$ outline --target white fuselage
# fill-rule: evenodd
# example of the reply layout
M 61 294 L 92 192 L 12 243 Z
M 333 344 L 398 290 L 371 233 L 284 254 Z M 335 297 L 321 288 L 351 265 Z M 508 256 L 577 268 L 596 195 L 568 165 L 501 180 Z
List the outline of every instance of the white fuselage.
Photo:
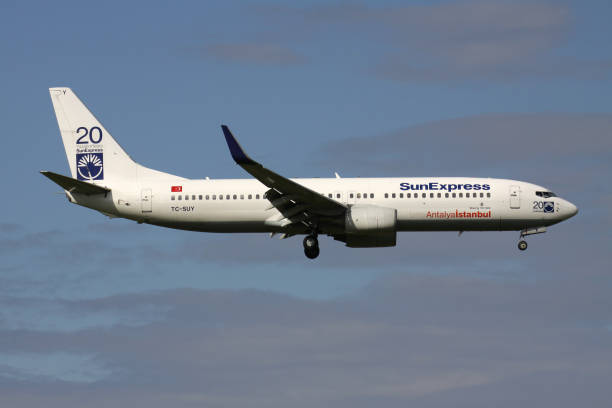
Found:
M 543 197 L 535 194 L 548 189 L 532 184 L 513 180 L 484 178 L 313 178 L 292 180 L 328 197 L 348 205 L 367 204 L 397 209 L 397 231 L 490 230 L 518 230 L 548 226 L 573 216 L 577 210 L 573 204 L 559 197 Z M 172 228 L 209 232 L 282 232 L 283 228 L 278 221 L 284 217 L 263 197 L 268 188 L 256 180 L 246 179 L 202 180 L 188 180 L 156 172 L 147 177 L 140 177 L 137 182 L 115 186 L 106 197 L 98 195 L 89 196 L 77 194 L 69 196 L 72 202 L 98 210 L 109 215 Z
M 48 171 L 41 171 L 43 175 L 63 188 L 70 202 L 97 210 L 111 217 L 121 217 L 144 223 L 179 229 L 208 232 L 262 232 L 279 233 L 281 238 L 305 234 L 303 242 L 305 255 L 312 260 L 319 255 L 318 234 L 325 234 L 354 248 L 395 246 L 398 231 L 490 230 L 521 230 L 521 237 L 546 231 L 546 227 L 575 215 L 577 207 L 540 186 L 524 182 L 504 179 L 445 177 L 417 178 L 321 178 L 289 179 L 267 168 L 250 157 L 226 125 L 220 125 L 232 160 L 253 177 L 252 179 L 190 180 L 144 167 L 133 160 L 69 87 L 56 87 L 49 90 L 71 173 L 71 177 Z M 520 240 L 518 249 L 525 250 L 528 243 Z

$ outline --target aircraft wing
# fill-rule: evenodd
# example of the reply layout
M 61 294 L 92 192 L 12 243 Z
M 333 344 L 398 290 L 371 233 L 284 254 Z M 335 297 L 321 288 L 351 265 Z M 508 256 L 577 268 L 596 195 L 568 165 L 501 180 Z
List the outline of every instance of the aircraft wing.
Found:
M 51 172 L 47 171 L 39 172 L 61 187 L 65 190 L 72 192 L 88 195 L 93 194 L 105 194 L 111 191 L 110 189 L 93 184 L 66 176 Z
M 246 154 L 227 126 L 222 125 L 222 129 L 231 154 L 234 161 L 255 178 L 271 189 L 266 192 L 265 198 L 285 216 L 280 225 L 284 226 L 300 222 L 306 224 L 316 223 L 320 217 L 333 217 L 343 215 L 348 206 L 329 198 L 270 170 L 252 159 Z

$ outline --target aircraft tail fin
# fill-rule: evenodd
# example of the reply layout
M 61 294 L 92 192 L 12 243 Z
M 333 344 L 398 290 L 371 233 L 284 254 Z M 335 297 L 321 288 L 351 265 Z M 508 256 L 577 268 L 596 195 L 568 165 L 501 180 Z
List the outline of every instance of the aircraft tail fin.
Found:
M 66 153 L 72 178 L 100 185 L 107 185 L 113 181 L 125 181 L 136 178 L 138 166 L 119 145 L 71 89 L 65 87 L 49 88 L 53 105 Z

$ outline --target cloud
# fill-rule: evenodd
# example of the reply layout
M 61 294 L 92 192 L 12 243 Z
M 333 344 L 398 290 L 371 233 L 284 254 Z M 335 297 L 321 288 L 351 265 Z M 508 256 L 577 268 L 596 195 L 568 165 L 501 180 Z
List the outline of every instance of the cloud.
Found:
M 327 301 L 308 301 L 261 291 L 207 291 L 186 289 L 117 296 L 84 302 L 85 308 L 100 311 L 111 309 L 138 310 L 151 303 L 171 310 L 161 319 L 136 328 L 122 325 L 86 329 L 76 332 L 0 331 L 0 349 L 11 355 L 58 355 L 95 356 L 93 368 L 86 370 L 94 383 L 90 386 L 65 376 L 65 368 L 46 371 L 44 377 L 14 375 L 25 371 L 16 361 L 0 381 L 0 401 L 11 406 L 33 406 L 31 388 L 51 406 L 78 406 L 86 393 L 90 407 L 129 403 L 133 406 L 188 406 L 196 404 L 211 406 L 302 407 L 314 405 L 364 407 L 379 404 L 397 408 L 411 403 L 429 407 L 444 406 L 459 399 L 466 406 L 516 407 L 516 399 L 507 395 L 520 395 L 522 400 L 544 405 L 552 398 L 541 389 L 554 389 L 556 407 L 572 406 L 577 392 L 588 406 L 605 406 L 610 396 L 602 378 L 611 376 L 612 351 L 607 328 L 611 301 L 607 292 L 610 276 L 586 280 L 579 273 L 539 284 L 496 282 L 457 277 L 432 277 L 397 274 L 374 282 L 369 288 L 353 296 Z M 54 375 L 62 381 L 49 384 Z
M 578 182 L 576 170 L 586 171 L 592 169 L 594 173 L 608 166 L 612 151 L 612 141 L 608 135 L 612 132 L 612 114 L 561 114 L 491 114 L 444 120 L 416 125 L 385 134 L 362 137 L 354 137 L 331 142 L 319 149 L 320 164 L 361 171 L 371 175 L 375 172 L 390 175 L 404 174 L 413 176 L 452 175 L 460 171 L 463 175 L 498 176 L 511 178 L 525 176 L 532 178 L 535 173 L 561 182 L 560 178 L 567 177 L 566 182 Z M 554 163 L 561 164 L 555 167 L 557 176 L 539 172 Z
M 73 383 L 92 383 L 101 380 L 112 373 L 96 362 L 94 357 L 88 355 L 57 352 L 59 353 L 18 353 L 4 354 L 0 353 L 0 376 L 19 381 L 30 382 L 52 382 L 61 381 Z
M 18 232 L 21 228 L 21 226 L 17 224 L 13 223 L 0 223 L 0 233 L 4 233 L 8 234 Z
M 119 301 L 114 299 L 110 305 L 102 302 L 74 301 L 67 300 L 0 296 L 0 303 L 2 307 L 0 311 L 0 328 L 8 330 L 30 330 L 46 332 L 72 332 L 94 327 L 98 328 L 111 327 L 116 325 L 133 326 L 142 326 L 162 318 L 169 309 L 158 307 L 153 304 L 141 304 L 138 308 L 123 309 Z
M 0 238 L 0 253 L 4 253 L 27 250 L 33 247 L 42 247 L 49 243 L 52 243 L 63 237 L 63 233 L 59 230 L 41 231 L 31 233 L 19 234 L 19 232 L 25 232 L 17 225 L 10 225 L 9 230 L 11 234 L 5 237 Z
M 281 6 L 277 7 L 269 6 L 258 10 L 259 14 L 275 19 L 289 19 L 308 32 L 317 33 L 328 28 L 335 32 L 350 33 L 348 37 L 338 36 L 340 41 L 361 42 L 360 48 L 375 50 L 371 71 L 382 78 L 399 81 L 420 81 L 511 80 L 527 77 L 574 77 L 589 79 L 609 77 L 612 72 L 612 60 L 593 61 L 564 55 L 563 48 L 574 33 L 574 18 L 568 5 L 562 2 L 521 2 L 476 0 L 374 7 L 364 5 L 344 4 L 317 6 L 301 9 Z
M 465 80 L 476 81 L 485 79 L 490 80 L 514 80 L 524 77 L 549 78 L 566 77 L 576 77 L 584 79 L 606 79 L 612 74 L 612 61 L 608 60 L 602 61 L 587 61 L 569 57 L 527 58 L 521 61 L 517 60 L 510 64 L 497 64 L 493 66 L 483 66 L 472 60 L 473 65 L 467 64 L 458 64 L 451 61 L 436 63 L 430 63 L 426 66 L 400 55 L 388 56 L 387 58 L 372 70 L 376 74 L 386 79 L 401 81 L 446 81 Z
M 301 65 L 305 63 L 306 59 L 288 48 L 279 45 L 268 43 L 219 43 L 205 46 L 198 51 L 200 55 L 226 62 L 253 64 L 256 65 L 280 65 L 284 66 Z

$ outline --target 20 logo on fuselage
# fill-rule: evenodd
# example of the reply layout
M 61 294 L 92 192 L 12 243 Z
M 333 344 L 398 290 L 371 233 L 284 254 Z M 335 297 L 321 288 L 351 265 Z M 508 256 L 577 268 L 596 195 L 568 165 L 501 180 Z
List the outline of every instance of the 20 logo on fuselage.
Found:
M 533 206 L 532 208 L 534 212 L 553 213 L 555 212 L 555 203 L 552 201 L 533 201 Z

